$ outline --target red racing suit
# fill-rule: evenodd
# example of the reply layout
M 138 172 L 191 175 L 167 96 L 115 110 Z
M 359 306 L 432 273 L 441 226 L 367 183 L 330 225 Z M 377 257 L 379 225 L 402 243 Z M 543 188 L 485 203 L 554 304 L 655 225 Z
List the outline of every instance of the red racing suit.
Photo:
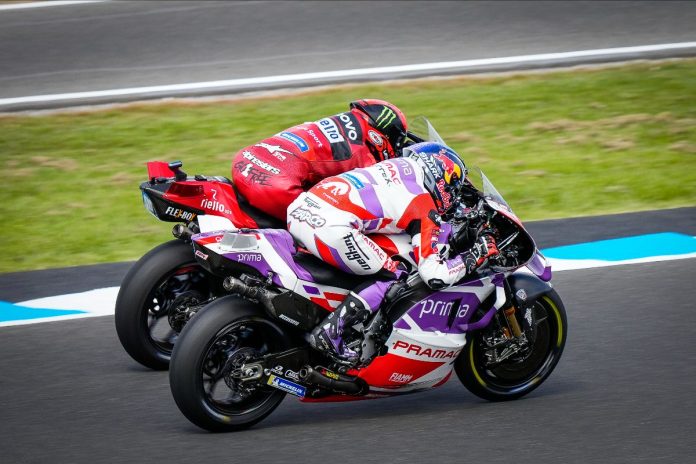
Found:
M 237 190 L 255 207 L 285 222 L 288 207 L 300 194 L 322 179 L 354 169 L 374 165 L 377 160 L 371 149 L 382 159 L 388 158 L 390 147 L 384 135 L 368 125 L 367 115 L 358 110 L 350 111 L 292 127 L 239 151 L 233 161 L 232 176 Z

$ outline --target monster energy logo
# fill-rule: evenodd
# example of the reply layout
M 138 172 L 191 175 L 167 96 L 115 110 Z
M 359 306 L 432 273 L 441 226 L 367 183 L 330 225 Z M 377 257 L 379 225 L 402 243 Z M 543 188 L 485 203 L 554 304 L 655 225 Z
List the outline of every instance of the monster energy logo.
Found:
M 377 116 L 376 123 L 378 128 L 383 128 L 388 126 L 396 117 L 396 115 L 392 109 L 385 106 L 382 111 L 378 117 Z

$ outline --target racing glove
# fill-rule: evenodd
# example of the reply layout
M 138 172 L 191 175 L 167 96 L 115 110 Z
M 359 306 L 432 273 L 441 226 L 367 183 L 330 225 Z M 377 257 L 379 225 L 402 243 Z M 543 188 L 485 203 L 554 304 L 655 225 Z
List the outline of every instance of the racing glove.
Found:
M 489 233 L 484 233 L 486 234 L 480 235 L 473 247 L 461 255 L 461 256 L 466 268 L 467 274 L 472 272 L 485 263 L 487 259 L 498 254 L 499 253 L 493 235 Z

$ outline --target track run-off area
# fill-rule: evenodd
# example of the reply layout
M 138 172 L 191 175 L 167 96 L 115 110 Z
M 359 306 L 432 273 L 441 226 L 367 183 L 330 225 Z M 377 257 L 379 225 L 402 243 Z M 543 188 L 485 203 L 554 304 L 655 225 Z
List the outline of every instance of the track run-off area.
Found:
M 111 315 L 0 328 L 0 416 L 4 424 L 0 442 L 5 463 L 72 462 L 231 461 L 260 463 L 291 462 L 321 463 L 350 459 L 368 463 L 459 462 L 463 459 L 490 462 L 585 462 L 624 463 L 688 462 L 696 420 L 693 386 L 696 376 L 696 348 L 692 340 L 696 266 L 693 244 L 696 233 L 696 207 L 590 218 L 532 222 L 527 225 L 542 249 L 558 263 L 574 268 L 556 272 L 553 281 L 566 306 L 570 334 L 561 362 L 546 383 L 523 399 L 504 403 L 487 403 L 468 393 L 456 378 L 430 392 L 374 401 L 307 405 L 288 397 L 270 417 L 248 431 L 226 435 L 207 434 L 189 423 L 179 412 L 170 396 L 167 373 L 146 370 L 129 358 L 117 340 Z M 115 288 L 131 263 L 0 275 L 0 299 L 15 303 L 39 296 L 89 292 L 89 288 Z M 577 261 L 585 262 L 584 269 L 575 269 Z M 92 304 L 106 304 L 92 297 Z

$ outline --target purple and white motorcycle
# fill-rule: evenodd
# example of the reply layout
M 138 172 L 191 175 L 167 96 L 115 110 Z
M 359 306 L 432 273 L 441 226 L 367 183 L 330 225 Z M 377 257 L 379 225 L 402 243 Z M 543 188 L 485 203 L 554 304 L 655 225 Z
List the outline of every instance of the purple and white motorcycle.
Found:
M 550 283 L 551 269 L 523 225 L 484 174 L 479 171 L 478 191 L 448 219 L 453 231 L 447 253 L 454 254 L 469 248 L 482 224 L 487 222 L 497 230 L 500 255 L 479 269 L 476 274 L 448 288 L 433 290 L 423 283 L 416 271 L 392 288 L 379 311 L 360 328 L 344 335 L 350 346 L 360 354 L 359 364 L 348 366 L 313 349 L 307 341 L 310 331 L 365 278 L 341 272 L 298 248 L 288 231 L 271 229 L 242 229 L 202 233 L 192 237 L 195 256 L 207 271 L 222 278 L 228 295 L 211 302 L 186 325 L 173 351 L 170 367 L 170 386 L 177 406 L 192 423 L 211 431 L 231 431 L 251 426 L 271 414 L 288 392 L 306 402 L 343 401 L 391 396 L 427 390 L 445 383 L 454 371 L 466 388 L 479 397 L 494 401 L 517 399 L 535 389 L 550 375 L 561 357 L 567 337 L 567 323 L 564 305 Z M 409 238 L 389 235 L 392 258 L 411 263 Z M 442 141 L 431 128 L 430 140 Z

